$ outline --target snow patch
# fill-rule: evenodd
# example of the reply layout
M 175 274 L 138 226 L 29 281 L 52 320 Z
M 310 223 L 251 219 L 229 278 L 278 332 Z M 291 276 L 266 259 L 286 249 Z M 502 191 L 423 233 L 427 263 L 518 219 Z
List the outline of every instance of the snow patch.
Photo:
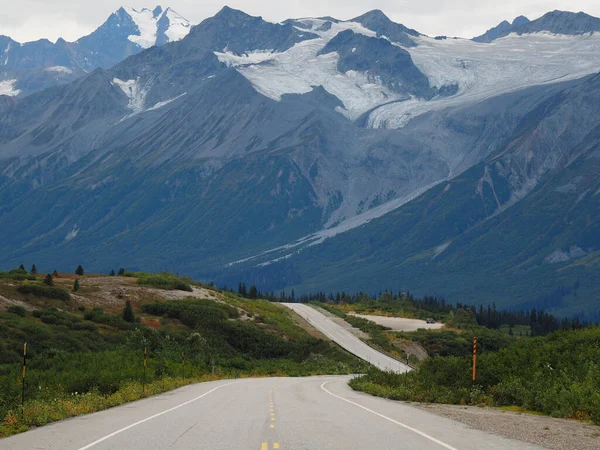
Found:
M 49 72 L 53 72 L 65 74 L 72 74 L 73 72 L 70 68 L 63 66 L 54 66 L 46 68 L 45 67 L 44 71 Z
M 10 79 L 12 80 L 8 80 L 0 81 L 0 95 L 15 96 L 19 95 L 22 91 L 18 89 L 15 89 L 15 85 L 17 81 L 16 79 Z
M 10 42 L 4 52 L 5 56 L 5 58 L 4 65 L 8 65 L 9 57 L 9 52 L 11 47 L 11 43 Z
M 79 229 L 77 225 L 74 225 L 72 230 L 66 235 L 64 241 L 67 242 L 71 241 L 72 240 L 78 235 L 79 231 Z
M 191 27 L 191 23 L 170 8 L 155 17 L 152 10 L 145 8 L 138 10 L 128 6 L 124 7 L 126 12 L 131 18 L 138 28 L 138 34 L 133 34 L 128 36 L 128 40 L 136 44 L 145 49 L 153 46 L 156 44 L 158 29 L 158 23 L 165 14 L 169 22 L 169 26 L 165 33 L 170 42 L 176 41 L 182 39 L 189 33 Z
M 587 252 L 575 245 L 573 245 L 566 251 L 560 249 L 556 249 L 545 258 L 545 262 L 553 264 L 570 261 L 570 260 L 580 258 L 587 255 Z
M 241 55 L 237 55 L 224 49 L 223 52 L 214 52 L 220 62 L 225 63 L 229 67 L 235 67 L 252 64 L 258 64 L 273 59 L 277 53 L 274 53 L 273 50 L 255 50 Z
M 148 92 L 146 88 L 141 86 L 139 82 L 139 76 L 138 79 L 124 81 L 117 78 L 113 78 L 113 84 L 117 85 L 125 94 L 129 99 L 128 108 L 132 110 L 136 114 L 141 112 L 144 110 L 145 98 Z
M 128 36 L 128 40 L 137 44 L 143 48 L 148 48 L 156 44 L 157 32 L 157 21 L 150 9 L 144 8 L 139 11 L 131 7 L 126 6 L 124 9 L 132 19 L 138 28 L 139 35 L 132 35 Z
M 147 111 L 151 111 L 156 110 L 186 95 L 186 93 L 184 93 L 180 95 L 171 99 L 166 100 L 161 102 L 156 103 L 155 105 L 146 110 Z
M 489 98 L 535 85 L 548 84 L 580 78 L 597 72 L 600 65 L 600 33 L 575 36 L 553 35 L 549 33 L 535 33 L 519 36 L 512 34 L 488 44 L 474 42 L 466 39 L 437 40 L 424 36 L 413 38 L 418 46 L 404 49 L 410 53 L 415 65 L 429 78 L 431 87 L 458 85 L 459 91 L 454 96 L 434 98 L 430 101 L 415 99 L 381 106 L 371 113 L 367 124 L 374 128 L 400 128 L 406 125 L 412 118 L 433 110 L 479 102 Z
M 169 27 L 165 34 L 169 40 L 169 42 L 172 42 L 180 40 L 187 36 L 191 28 L 191 23 L 170 8 L 165 11 L 164 15 L 166 15 L 169 20 Z
M 438 246 L 438 247 L 435 248 L 435 253 L 433 257 L 432 256 L 432 260 L 436 258 L 441 254 L 450 246 L 451 242 L 451 241 Z

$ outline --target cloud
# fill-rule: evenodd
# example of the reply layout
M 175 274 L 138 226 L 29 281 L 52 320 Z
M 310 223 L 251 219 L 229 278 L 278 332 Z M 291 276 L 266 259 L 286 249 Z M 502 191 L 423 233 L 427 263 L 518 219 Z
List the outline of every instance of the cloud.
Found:
M 215 14 L 227 1 L 228 5 L 254 15 L 259 15 L 270 21 L 280 21 L 286 18 L 329 15 L 343 19 L 349 19 L 372 9 L 381 9 L 393 20 L 430 35 L 443 35 L 469 37 L 482 33 L 503 20 L 511 20 L 520 14 L 534 19 L 549 11 L 556 9 L 584 12 L 600 17 L 600 2 L 596 0 L 505 0 L 501 2 L 494 0 L 455 0 L 451 2 L 444 0 L 327 0 L 286 0 L 230 0 L 164 0 L 163 7 L 171 6 L 190 21 L 197 23 Z M 21 0 L 3 5 L 0 20 L 0 34 L 8 35 L 21 42 L 45 37 L 55 41 L 59 36 L 71 41 L 91 32 L 105 21 L 111 13 L 120 7 L 124 0 L 51 0 Z M 154 8 L 155 4 L 142 0 L 128 1 L 124 3 L 137 8 Z

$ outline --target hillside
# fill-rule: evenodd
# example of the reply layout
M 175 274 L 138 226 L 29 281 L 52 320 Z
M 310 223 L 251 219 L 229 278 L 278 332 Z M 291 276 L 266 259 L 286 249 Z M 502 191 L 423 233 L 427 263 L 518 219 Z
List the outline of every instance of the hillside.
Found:
M 191 29 L 183 39 L 139 52 L 108 69 L 98 69 L 68 84 L 0 103 L 0 266 L 7 268 L 34 261 L 51 268 L 59 255 L 63 271 L 85 260 L 92 270 L 105 273 L 117 265 L 157 272 L 171 270 L 220 285 L 249 281 L 264 291 L 294 288 L 298 291 L 372 290 L 385 287 L 448 297 L 449 301 L 494 302 L 508 307 L 525 303 L 554 309 L 557 313 L 597 315 L 597 184 L 593 175 L 597 162 L 600 40 L 593 17 L 557 12 L 531 22 L 515 21 L 525 29 L 485 43 L 464 39 L 430 38 L 373 10 L 348 22 L 330 18 L 308 18 L 275 23 L 226 7 Z
M 562 315 L 583 314 L 596 321 L 600 316 L 596 299 L 600 293 L 597 253 L 600 234 L 598 213 L 599 127 L 595 113 L 600 77 L 595 76 L 579 82 L 562 86 L 516 121 L 514 132 L 506 137 L 497 152 L 455 178 L 440 184 L 393 212 L 362 226 L 319 243 L 319 235 L 303 244 L 266 254 L 231 268 L 239 271 L 241 278 L 276 286 L 282 273 L 297 290 L 349 291 L 370 290 L 382 286 L 394 290 L 409 290 L 420 295 L 444 296 L 451 301 L 495 303 L 502 307 L 525 306 L 549 309 Z M 471 109 L 471 124 L 476 123 Z
M 80 276 L 60 273 L 53 277 L 54 287 L 44 283 L 45 275 L 32 275 L 18 269 L 10 272 L 0 272 L 0 384 L 2 388 L 0 399 L 0 436 L 75 415 L 91 412 L 190 383 L 212 379 L 246 376 L 294 376 L 320 374 L 354 373 L 364 370 L 364 364 L 331 343 L 320 339 L 314 329 L 286 309 L 263 300 L 249 300 L 168 274 L 126 273 L 125 276 L 84 275 Z M 23 346 L 27 342 L 27 363 L 25 417 L 19 415 L 21 388 L 20 380 Z M 132 305 L 133 318 L 124 314 L 126 301 Z M 143 367 L 144 349 L 147 348 L 147 369 Z M 80 284 L 78 290 L 73 291 L 75 280 Z

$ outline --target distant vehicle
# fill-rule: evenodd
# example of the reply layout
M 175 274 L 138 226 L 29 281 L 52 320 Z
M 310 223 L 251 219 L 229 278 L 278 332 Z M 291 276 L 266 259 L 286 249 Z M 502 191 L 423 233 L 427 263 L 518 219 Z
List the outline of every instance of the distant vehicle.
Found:
M 432 318 L 427 318 L 426 321 L 427 324 L 432 324 L 436 323 L 436 320 Z

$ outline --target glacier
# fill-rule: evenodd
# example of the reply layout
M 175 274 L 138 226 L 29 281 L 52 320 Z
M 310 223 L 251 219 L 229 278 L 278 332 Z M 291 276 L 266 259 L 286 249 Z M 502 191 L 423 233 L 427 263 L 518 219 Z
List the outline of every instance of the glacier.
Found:
M 369 115 L 368 126 L 374 128 L 399 128 L 404 126 L 413 118 L 430 111 L 455 106 L 471 104 L 496 96 L 533 86 L 577 79 L 600 71 L 600 32 L 579 36 L 558 35 L 545 32 L 539 32 L 527 35 L 512 34 L 488 44 L 459 38 L 440 40 L 422 36 L 414 39 L 419 45 L 407 49 L 416 65 L 429 78 L 431 86 L 438 87 L 453 84 L 460 86 L 458 92 L 453 96 L 426 101 L 414 98 L 408 101 L 389 104 L 376 109 Z
M 453 95 L 435 97 L 431 100 L 397 94 L 384 87 L 379 80 L 369 80 L 365 73 L 353 71 L 341 73 L 337 70 L 338 53 L 316 56 L 332 38 L 342 31 L 348 30 L 371 37 L 377 37 L 376 33 L 355 22 L 343 22 L 333 23 L 323 19 L 304 18 L 295 20 L 304 26 L 296 29 L 317 34 L 319 38 L 298 43 L 285 52 L 275 53 L 268 50 L 262 50 L 236 55 L 226 50 L 215 53 L 221 62 L 236 68 L 261 94 L 278 101 L 286 94 L 306 94 L 318 85 L 337 98 L 345 105 L 337 110 L 352 121 L 367 113 L 366 127 L 395 129 L 403 127 L 412 119 L 430 111 L 470 104 L 503 94 L 533 86 L 572 80 L 600 71 L 600 32 L 574 36 L 540 32 L 518 35 L 514 33 L 490 43 L 481 43 L 462 38 L 437 39 L 422 35 L 412 38 L 417 45 L 413 47 L 405 47 L 397 43 L 391 43 L 408 51 L 415 64 L 428 79 L 432 89 L 457 85 L 459 90 Z M 378 37 L 390 41 L 386 36 Z M 328 22 L 330 27 L 323 27 Z

